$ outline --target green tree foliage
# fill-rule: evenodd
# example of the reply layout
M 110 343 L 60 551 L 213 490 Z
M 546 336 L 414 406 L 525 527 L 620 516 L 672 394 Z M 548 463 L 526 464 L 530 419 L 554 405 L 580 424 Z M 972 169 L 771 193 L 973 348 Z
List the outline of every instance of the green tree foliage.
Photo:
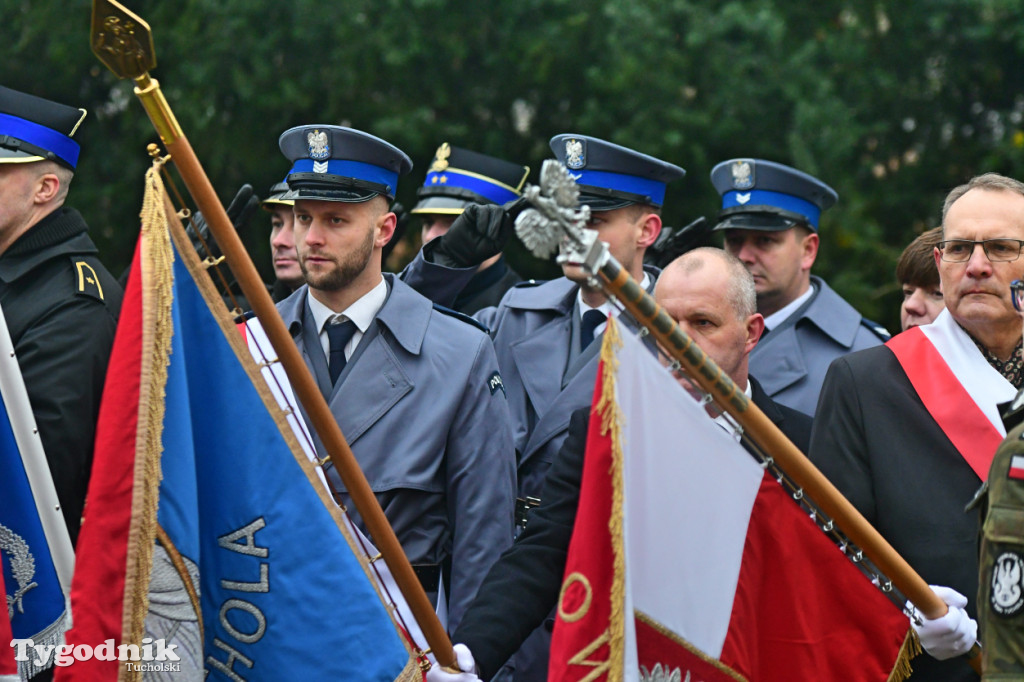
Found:
M 247 0 L 124 0 L 153 28 L 158 64 L 155 75 L 225 204 L 244 181 L 263 192 L 288 170 L 275 142 L 283 129 L 305 123 L 338 123 L 366 130 L 398 144 L 417 165 L 399 189 L 399 200 L 410 206 L 435 148 L 444 141 L 523 162 L 535 170 L 550 154 L 546 141 L 554 134 L 571 131 L 603 137 L 677 163 L 689 171 L 665 203 L 666 224 L 681 225 L 702 214 L 714 220 L 719 200 L 707 178 L 715 162 L 742 155 L 793 164 L 835 186 L 841 201 L 822 218 L 822 251 L 815 269 L 867 315 L 897 329 L 899 297 L 892 269 L 901 249 L 921 231 L 939 223 L 942 198 L 949 189 L 979 172 L 996 171 L 1024 179 L 1024 0 L 935 0 L 919 3 L 852 0 L 821 3 L 677 0 L 494 0 L 351 0 L 347 2 Z M 127 265 L 134 242 L 147 144 L 158 140 L 128 84 L 116 80 L 89 52 L 90 3 L 86 0 L 1 0 L 2 84 L 90 109 L 80 137 L 85 152 L 71 197 L 90 222 L 108 263 L 116 270 Z M 246 239 L 258 266 L 269 266 L 263 220 Z M 514 250 L 517 267 L 532 276 L 549 276 L 553 268 Z

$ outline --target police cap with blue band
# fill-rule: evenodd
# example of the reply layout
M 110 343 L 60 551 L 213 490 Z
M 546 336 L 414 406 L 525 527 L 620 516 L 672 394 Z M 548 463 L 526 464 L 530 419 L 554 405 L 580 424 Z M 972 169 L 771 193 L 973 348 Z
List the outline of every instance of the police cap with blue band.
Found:
M 394 200 L 398 177 L 412 170 L 412 162 L 406 154 L 392 144 L 367 133 L 346 127 L 325 124 L 299 126 L 287 130 L 279 138 L 280 149 L 293 165 L 287 177 L 287 182 L 290 189 L 287 199 L 306 199 L 355 203 L 367 201 L 379 195 Z
M 86 115 L 86 111 L 0 86 L 0 163 L 24 163 L 49 160 L 73 170 L 77 167 L 80 149 L 79 145 L 72 137 Z
M 667 183 L 684 176 L 686 170 L 648 155 L 593 137 L 574 134 L 560 134 L 550 139 L 550 146 L 558 160 L 570 171 L 580 188 L 580 204 L 588 206 L 594 211 L 611 210 L 634 204 L 646 204 L 658 207 L 663 206 Z
M 743 229 L 769 231 L 779 231 L 802 225 L 817 232 L 821 213 L 836 203 L 838 195 L 832 188 L 816 178 L 793 168 L 774 162 L 750 158 L 728 160 L 716 165 L 711 173 L 711 182 L 722 196 L 722 209 L 719 215 L 719 223 L 714 229 Z
M 502 205 L 519 197 L 529 172 L 529 168 L 487 155 L 453 146 L 445 142 L 437 150 L 422 187 L 417 190 L 418 202 L 410 212 L 414 214 L 440 214 L 457 215 L 462 213 L 469 204 L 495 204 Z

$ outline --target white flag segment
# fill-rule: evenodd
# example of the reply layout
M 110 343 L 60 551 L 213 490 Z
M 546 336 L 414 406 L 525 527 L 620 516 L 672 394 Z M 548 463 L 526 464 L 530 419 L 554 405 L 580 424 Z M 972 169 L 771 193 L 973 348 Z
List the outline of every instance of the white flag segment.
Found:
M 750 517 L 764 473 L 759 464 L 687 394 L 634 336 L 623 334 L 615 385 L 616 399 L 622 415 L 624 471 L 627 572 L 627 613 L 637 609 L 712 657 L 719 658 L 729 628 Z M 674 574 L 670 584 L 696 586 L 700 589 L 666 590 L 666 570 Z M 627 660 L 626 671 L 637 670 Z M 627 642 L 626 653 L 636 648 Z

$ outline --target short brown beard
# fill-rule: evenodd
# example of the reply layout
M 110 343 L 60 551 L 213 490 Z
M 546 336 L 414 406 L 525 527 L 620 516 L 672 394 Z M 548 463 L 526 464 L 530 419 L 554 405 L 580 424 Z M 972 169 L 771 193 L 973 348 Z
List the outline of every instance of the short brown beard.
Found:
M 365 270 L 372 256 L 374 243 L 374 231 L 370 229 L 363 243 L 355 251 L 344 254 L 340 258 L 327 253 L 317 253 L 319 257 L 328 258 L 336 265 L 334 269 L 325 273 L 312 274 L 307 270 L 304 256 L 299 258 L 299 264 L 305 280 L 311 288 L 323 291 L 336 291 L 343 290 Z

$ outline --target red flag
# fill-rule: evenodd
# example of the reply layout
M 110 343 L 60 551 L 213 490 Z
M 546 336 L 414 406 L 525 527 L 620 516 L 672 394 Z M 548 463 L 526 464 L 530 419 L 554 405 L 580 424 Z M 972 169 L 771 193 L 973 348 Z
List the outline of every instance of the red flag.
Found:
M 10 621 L 8 617 L 6 609 L 0 609 L 0 682 L 19 682 L 19 678 L 17 664 L 14 657 L 14 650 L 3 644 L 10 643 L 13 638 Z M 0 593 L 5 594 L 2 570 L 0 572 Z
M 908 618 L 856 567 L 773 478 L 690 398 L 634 338 L 606 332 L 603 362 L 595 390 L 577 520 L 569 552 L 552 645 L 549 680 L 569 681 L 673 679 L 766 681 L 803 679 L 888 680 L 896 665 L 908 631 Z

